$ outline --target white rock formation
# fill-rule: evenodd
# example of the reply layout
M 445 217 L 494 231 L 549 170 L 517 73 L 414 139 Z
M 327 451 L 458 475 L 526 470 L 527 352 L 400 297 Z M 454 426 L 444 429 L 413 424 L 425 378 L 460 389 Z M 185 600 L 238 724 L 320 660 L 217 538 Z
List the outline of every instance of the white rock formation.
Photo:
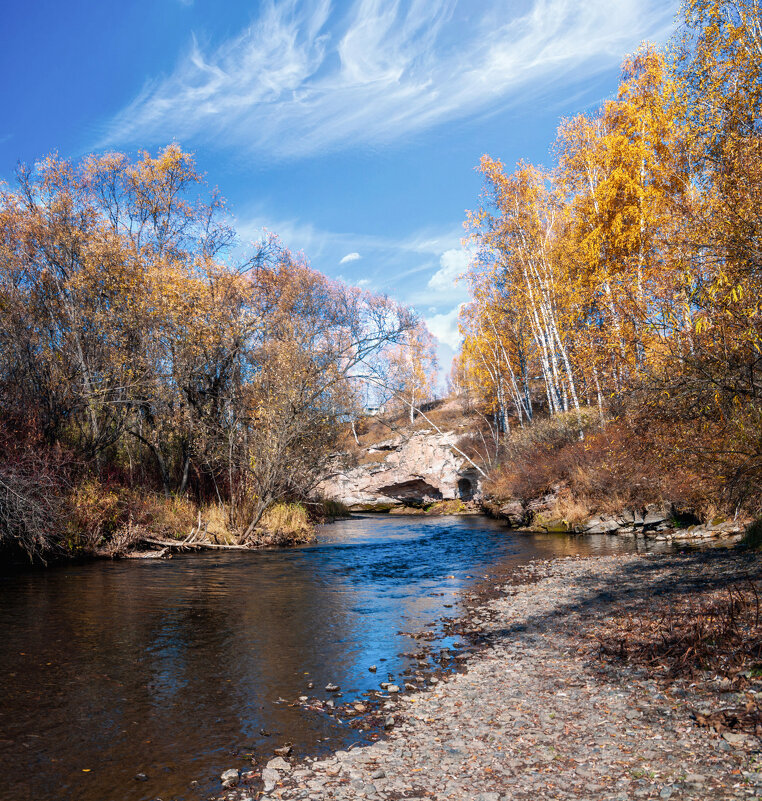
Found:
M 452 449 L 458 436 L 453 432 L 439 433 L 429 430 L 420 430 L 407 437 L 399 437 L 376 444 L 364 450 L 368 455 L 383 454 L 382 461 L 372 461 L 352 467 L 342 467 L 338 459 L 334 468 L 335 472 L 321 484 L 320 490 L 325 497 L 341 501 L 352 509 L 377 505 L 420 504 L 442 499 L 470 498 L 478 492 L 477 476 L 471 465 Z

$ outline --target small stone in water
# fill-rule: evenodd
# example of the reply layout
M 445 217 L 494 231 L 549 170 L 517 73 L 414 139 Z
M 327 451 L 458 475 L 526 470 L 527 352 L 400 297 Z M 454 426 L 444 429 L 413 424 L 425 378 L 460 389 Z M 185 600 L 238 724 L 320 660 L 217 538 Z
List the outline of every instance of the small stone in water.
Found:
M 135 775 L 135 780 L 139 781 L 144 782 L 148 780 L 148 776 L 144 773 L 140 772 Z
M 282 747 L 276 748 L 274 749 L 274 753 L 282 757 L 290 755 L 292 751 L 292 746 L 289 744 L 287 744 Z
M 367 669 L 371 672 L 375 673 L 377 671 L 377 667 L 376 665 L 372 665 Z
M 299 696 L 299 701 L 300 701 L 304 702 L 308 700 L 308 696 L 304 695 L 300 695 L 302 696 Z
M 329 682 L 324 689 L 329 692 L 335 692 L 339 690 L 340 688 L 339 686 Z
M 401 691 L 400 690 L 399 686 L 393 684 L 389 684 L 386 689 L 390 693 L 398 693 Z
M 221 776 L 221 780 L 224 787 L 228 788 L 237 785 L 239 780 L 239 773 L 237 769 L 229 769 L 224 772 Z
M 307 687 L 307 689 L 313 689 L 315 685 L 314 686 L 314 682 L 308 682 Z

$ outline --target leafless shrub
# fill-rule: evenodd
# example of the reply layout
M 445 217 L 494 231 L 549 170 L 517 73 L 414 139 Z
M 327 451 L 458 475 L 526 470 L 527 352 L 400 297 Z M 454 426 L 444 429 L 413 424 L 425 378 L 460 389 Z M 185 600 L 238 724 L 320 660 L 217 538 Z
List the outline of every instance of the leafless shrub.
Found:
M 12 548 L 21 548 L 32 560 L 38 558 L 44 561 L 44 556 L 53 550 L 60 525 L 60 508 L 58 488 L 55 481 L 43 471 L 26 470 L 6 464 L 0 466 L 0 544 Z

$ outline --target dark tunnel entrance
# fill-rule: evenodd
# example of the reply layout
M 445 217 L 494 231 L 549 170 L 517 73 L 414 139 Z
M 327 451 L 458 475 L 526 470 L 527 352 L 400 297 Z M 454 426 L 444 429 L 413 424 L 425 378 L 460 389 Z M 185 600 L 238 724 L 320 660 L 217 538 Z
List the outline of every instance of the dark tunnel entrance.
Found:
M 472 500 L 474 495 L 474 486 L 472 480 L 467 477 L 461 477 L 458 482 L 458 495 L 461 500 L 466 501 Z

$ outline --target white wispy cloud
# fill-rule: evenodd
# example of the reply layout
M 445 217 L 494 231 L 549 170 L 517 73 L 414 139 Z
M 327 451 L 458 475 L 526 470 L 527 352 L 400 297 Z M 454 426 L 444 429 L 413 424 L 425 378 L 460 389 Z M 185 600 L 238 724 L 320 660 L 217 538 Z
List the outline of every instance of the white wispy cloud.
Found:
M 359 260 L 361 257 L 358 252 L 352 252 L 347 254 L 340 259 L 339 264 L 344 264 L 355 261 Z
M 215 48 L 203 48 L 194 40 L 172 74 L 154 79 L 106 127 L 100 145 L 162 143 L 174 138 L 184 142 L 214 142 L 278 158 L 298 157 L 358 144 L 385 143 L 443 122 L 503 106 L 525 90 L 563 85 L 610 67 L 646 38 L 663 40 L 671 26 L 678 0 L 618 0 L 612 5 L 611 0 L 528 0 L 518 5 L 499 0 L 481 0 L 476 6 L 463 0 L 353 0 L 347 12 L 335 11 L 327 0 L 268 0 L 248 28 Z
M 338 253 L 346 254 L 340 261 L 357 251 L 365 254 L 362 258 L 366 261 L 370 260 L 369 254 L 376 256 L 380 253 L 398 253 L 439 258 L 447 250 L 457 248 L 463 233 L 462 226 L 456 224 L 446 228 L 432 227 L 423 227 L 403 236 L 393 237 L 327 230 L 319 228 L 309 222 L 291 218 L 273 218 L 260 209 L 254 209 L 237 214 L 230 221 L 244 242 L 260 240 L 264 230 L 277 233 L 283 243 L 293 250 L 302 251 L 317 262 L 333 252 L 338 259 Z M 329 269 L 330 265 L 325 263 L 324 268 Z M 355 259 L 346 259 L 349 263 Z

